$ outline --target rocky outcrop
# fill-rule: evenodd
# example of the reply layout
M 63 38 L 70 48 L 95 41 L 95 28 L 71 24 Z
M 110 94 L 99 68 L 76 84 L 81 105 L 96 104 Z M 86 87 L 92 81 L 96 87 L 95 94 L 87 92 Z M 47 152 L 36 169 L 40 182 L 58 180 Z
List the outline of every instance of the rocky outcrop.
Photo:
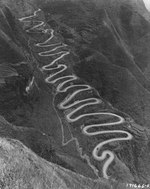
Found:
M 94 189 L 98 189 L 102 188 L 104 189 L 108 189 L 111 187 L 102 181 L 94 181 L 85 177 L 76 174 L 57 165 L 51 163 L 44 160 L 39 157 L 26 147 L 19 141 L 7 138 L 0 138 L 0 188 L 3 189 L 30 189 L 28 188 L 35 189 L 33 188 L 40 189 Z

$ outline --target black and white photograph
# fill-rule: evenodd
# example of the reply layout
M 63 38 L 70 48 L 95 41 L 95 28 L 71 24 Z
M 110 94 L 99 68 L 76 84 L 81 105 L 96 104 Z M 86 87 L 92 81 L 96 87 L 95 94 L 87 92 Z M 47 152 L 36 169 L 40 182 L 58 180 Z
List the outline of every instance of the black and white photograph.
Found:
M 0 189 L 138 189 L 150 189 L 150 0 L 0 0 Z

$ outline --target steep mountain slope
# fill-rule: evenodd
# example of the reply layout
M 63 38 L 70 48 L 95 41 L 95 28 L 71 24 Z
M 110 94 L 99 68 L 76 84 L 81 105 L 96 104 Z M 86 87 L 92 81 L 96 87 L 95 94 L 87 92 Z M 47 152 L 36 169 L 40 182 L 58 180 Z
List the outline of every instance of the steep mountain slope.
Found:
M 149 123 L 150 119 L 150 56 L 149 52 L 150 42 L 150 25 L 149 14 L 146 10 L 142 1 L 114 0 L 73 0 L 55 1 L 49 0 L 17 1 L 1 0 L 0 23 L 0 114 L 4 117 L 0 117 L 1 122 L 0 129 L 0 136 L 19 140 L 32 150 L 38 155 L 47 160 L 81 175 L 95 179 L 95 176 L 92 170 L 80 156 L 76 149 L 76 145 L 72 142 L 66 147 L 61 146 L 62 137 L 60 121 L 53 107 L 53 91 L 44 83 L 43 76 L 39 68 L 39 63 L 31 52 L 31 47 L 29 42 L 33 42 L 26 33 L 24 25 L 17 20 L 17 18 L 30 15 L 39 8 L 43 11 L 39 15 L 39 19 L 44 19 L 50 27 L 54 29 L 59 39 L 68 45 L 72 53 L 71 60 L 67 62 L 75 73 L 78 76 L 95 88 L 103 99 L 111 106 L 117 109 L 129 118 L 128 123 L 124 126 L 126 130 L 131 132 L 134 136 L 132 141 L 119 144 L 114 143 L 110 146 L 115 152 L 116 156 L 110 172 L 113 173 L 114 180 L 108 181 L 101 179 L 102 182 L 108 182 L 112 187 L 117 188 L 117 183 L 119 188 L 127 187 L 127 183 L 131 182 L 137 184 L 143 183 L 145 186 L 150 183 L 149 151 L 150 131 L 150 127 Z M 96 188 L 105 188 L 100 183 Z M 14 142 L 11 140 L 10 145 Z M 68 187 L 73 188 L 70 184 Z
M 150 24 L 139 11 L 139 7 L 132 1 L 106 1 L 99 1 L 98 6 L 90 1 L 72 1 L 74 2 L 66 1 L 61 2 L 57 1 L 40 5 L 44 10 L 47 21 L 51 26 L 53 28 L 64 37 L 64 41 L 72 47 L 77 58 L 74 68 L 79 76 L 86 80 L 90 81 L 98 90 L 103 97 L 105 99 L 112 103 L 112 105 L 127 113 L 140 124 L 149 124 L 149 95 L 150 91 L 149 72 L 149 38 Z M 108 68 L 101 67 L 102 61 L 105 66 L 108 65 L 109 70 L 114 73 L 105 74 L 108 70 Z M 97 74 L 93 75 L 91 67 L 97 66 Z M 135 100 L 129 96 L 135 96 L 136 100 L 136 104 L 133 100 Z M 117 75 L 116 73 L 116 69 L 121 70 Z M 135 80 L 135 84 L 132 84 L 131 80 Z M 143 5 L 142 10 L 145 9 Z
M 83 189 L 96 189 L 102 187 L 106 189 L 110 186 L 103 182 L 97 182 L 82 176 L 75 174 L 70 171 L 58 166 L 48 162 L 40 158 L 30 150 L 23 145 L 23 144 L 16 140 L 0 138 L 0 145 L 1 149 L 0 158 L 0 163 L 1 167 L 0 172 L 0 187 L 9 189 L 16 188 L 20 189 L 23 188 L 31 188 L 50 189 L 59 188 L 66 189 L 70 189 L 70 188 L 74 189 L 78 188 Z
M 39 155 L 47 160 L 60 165 L 75 172 L 77 172 L 83 175 L 94 178 L 93 171 L 87 165 L 80 157 L 74 145 L 70 146 L 71 151 L 69 153 L 67 149 L 62 149 L 60 145 L 61 145 L 61 127 L 57 116 L 52 106 L 52 97 L 51 93 L 43 82 L 42 75 L 37 68 L 38 63 L 32 55 L 30 51 L 30 47 L 28 45 L 28 37 L 21 27 L 21 25 L 17 19 L 15 19 L 11 12 L 8 8 L 3 6 L 1 10 L 2 24 L 1 30 L 5 35 L 1 35 L 1 44 L 4 44 L 0 49 L 2 54 L 1 55 L 1 62 L 0 71 L 3 82 L 1 86 L 0 95 L 0 114 L 6 118 L 1 117 L 1 127 L 0 136 L 4 137 L 8 137 L 22 141 L 26 145 Z M 75 150 L 76 158 L 72 154 L 74 148 Z M 6 15 L 8 16 L 6 19 Z

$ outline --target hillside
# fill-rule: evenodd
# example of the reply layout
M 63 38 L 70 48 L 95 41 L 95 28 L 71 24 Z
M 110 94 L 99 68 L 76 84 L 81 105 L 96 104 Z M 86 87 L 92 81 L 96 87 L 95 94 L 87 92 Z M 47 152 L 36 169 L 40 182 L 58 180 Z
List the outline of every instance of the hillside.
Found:
M 57 173 L 64 183 L 68 185 L 62 187 L 71 189 L 74 188 L 111 188 L 111 186 L 116 189 L 127 188 L 127 183 L 140 184 L 150 184 L 150 169 L 149 162 L 150 156 L 149 152 L 150 136 L 150 52 L 150 14 L 146 9 L 142 0 L 78 0 L 33 0 L 29 1 L 19 0 L 12 1 L 8 0 L 1 0 L 0 3 L 0 130 L 1 144 L 3 144 L 3 140 L 11 146 L 16 140 L 17 146 L 15 150 L 19 148 L 33 150 L 26 152 L 40 161 L 39 166 L 45 174 L 47 168 L 43 167 L 43 162 L 49 167 L 52 165 L 63 169 L 63 173 L 68 173 L 65 178 Z M 104 103 L 107 111 L 108 107 L 126 118 L 126 122 L 123 126 L 124 130 L 130 132 L 133 136 L 133 141 L 115 142 L 107 146 L 116 153 L 115 159 L 110 168 L 109 173 L 113 175 L 109 181 L 99 176 L 99 182 L 95 181 L 97 177 L 90 165 L 82 158 L 77 149 L 76 143 L 73 140 L 65 146 L 62 145 L 62 132 L 61 128 L 64 120 L 60 120 L 59 115 L 54 107 L 54 102 L 53 97 L 54 93 L 53 89 L 44 82 L 44 75 L 41 71 L 41 66 L 40 61 L 37 57 L 37 51 L 31 47 L 39 38 L 35 34 L 30 35 L 25 31 L 32 26 L 19 21 L 20 18 L 33 14 L 39 7 L 41 11 L 36 19 L 45 21 L 49 27 L 55 31 L 57 39 L 63 43 L 67 44 L 71 53 L 68 59 L 63 60 L 77 76 L 97 90 Z M 81 182 L 89 182 L 89 178 L 92 184 L 85 186 Z M 70 178 L 75 179 L 71 182 L 79 184 L 67 183 Z M 11 156 L 12 151 L 8 151 L 8 156 Z M 17 187 L 23 189 L 23 184 Z M 67 136 L 69 141 L 70 133 Z M 97 139 L 93 139 L 93 144 Z M 1 183 L 4 179 L 0 178 Z M 0 159 L 3 158 L 0 154 Z

